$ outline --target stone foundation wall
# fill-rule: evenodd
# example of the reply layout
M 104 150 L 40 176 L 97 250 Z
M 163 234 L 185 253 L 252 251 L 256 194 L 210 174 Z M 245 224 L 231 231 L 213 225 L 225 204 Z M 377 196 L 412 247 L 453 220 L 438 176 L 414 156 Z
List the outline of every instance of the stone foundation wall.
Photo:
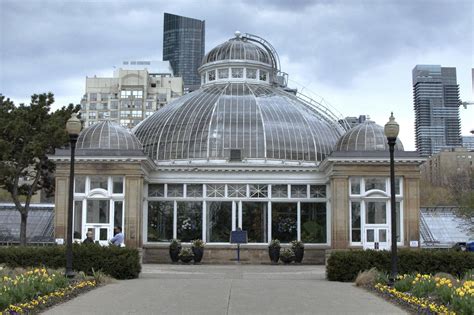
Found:
M 213 247 L 209 245 L 205 247 L 204 255 L 202 263 L 207 264 L 231 264 L 236 262 L 237 252 L 235 246 L 231 247 Z M 260 247 L 242 246 L 240 252 L 240 260 L 242 264 L 269 264 L 270 262 L 267 247 Z M 144 245 L 143 250 L 143 263 L 151 263 L 166 264 L 171 263 L 169 255 L 169 250 L 167 246 Z M 326 249 L 322 248 L 305 248 L 303 264 L 325 265 Z

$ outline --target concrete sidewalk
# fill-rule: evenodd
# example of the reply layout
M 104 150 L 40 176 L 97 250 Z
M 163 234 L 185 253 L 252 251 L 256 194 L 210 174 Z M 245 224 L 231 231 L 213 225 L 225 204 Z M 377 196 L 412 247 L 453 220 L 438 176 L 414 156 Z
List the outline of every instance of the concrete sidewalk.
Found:
M 370 293 L 356 287 L 352 284 L 325 281 L 325 266 L 238 265 L 144 265 L 140 279 L 117 282 L 92 291 L 51 309 L 45 314 L 406 314 L 404 311 Z

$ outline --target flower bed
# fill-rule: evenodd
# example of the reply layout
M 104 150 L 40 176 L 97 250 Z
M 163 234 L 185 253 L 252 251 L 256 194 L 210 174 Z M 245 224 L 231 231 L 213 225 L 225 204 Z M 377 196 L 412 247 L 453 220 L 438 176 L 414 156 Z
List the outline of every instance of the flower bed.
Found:
M 62 301 L 70 296 L 74 296 L 78 293 L 96 286 L 96 280 L 86 280 L 71 282 L 60 272 L 50 272 L 43 268 L 38 268 L 15 275 L 2 275 L 0 281 L 0 309 L 3 314 L 20 314 L 32 312 L 40 308 L 47 307 Z
M 472 277 L 468 277 L 464 280 L 459 280 L 449 276 L 438 276 L 415 274 L 417 275 L 407 275 L 399 276 L 392 287 L 380 282 L 375 285 L 375 289 L 382 294 L 390 298 L 394 299 L 399 303 L 418 313 L 439 314 L 461 314 L 474 315 L 474 281 Z

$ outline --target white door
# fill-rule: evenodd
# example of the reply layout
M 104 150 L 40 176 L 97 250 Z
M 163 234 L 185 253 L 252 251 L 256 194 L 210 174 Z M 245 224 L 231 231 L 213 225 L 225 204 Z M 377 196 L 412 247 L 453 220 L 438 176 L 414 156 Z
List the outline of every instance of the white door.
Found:
M 364 241 L 363 245 L 364 249 L 390 250 L 389 231 L 388 227 L 366 227 L 364 231 Z
M 99 244 L 102 245 L 108 245 L 108 241 L 113 237 L 113 229 L 109 224 L 105 225 L 86 224 L 86 229 L 85 227 L 86 232 L 92 231 L 93 235 L 94 242 Z

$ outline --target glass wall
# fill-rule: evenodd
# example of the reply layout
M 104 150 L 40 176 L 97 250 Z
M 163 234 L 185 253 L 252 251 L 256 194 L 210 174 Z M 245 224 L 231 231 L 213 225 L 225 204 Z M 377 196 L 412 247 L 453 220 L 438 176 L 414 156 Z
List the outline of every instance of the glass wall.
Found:
M 272 239 L 278 239 L 283 243 L 288 243 L 294 240 L 301 240 L 306 243 L 326 245 L 330 243 L 328 227 L 329 210 L 327 206 L 327 186 L 320 184 L 301 184 L 295 185 L 279 183 L 270 185 L 266 184 L 219 183 L 201 184 L 154 183 L 148 185 L 148 203 L 145 226 L 147 238 L 144 242 L 167 242 L 175 237 L 183 242 L 189 242 L 195 239 L 202 239 L 208 243 L 229 243 L 230 237 L 230 232 L 240 227 L 248 233 L 248 243 L 261 244 L 266 244 Z

